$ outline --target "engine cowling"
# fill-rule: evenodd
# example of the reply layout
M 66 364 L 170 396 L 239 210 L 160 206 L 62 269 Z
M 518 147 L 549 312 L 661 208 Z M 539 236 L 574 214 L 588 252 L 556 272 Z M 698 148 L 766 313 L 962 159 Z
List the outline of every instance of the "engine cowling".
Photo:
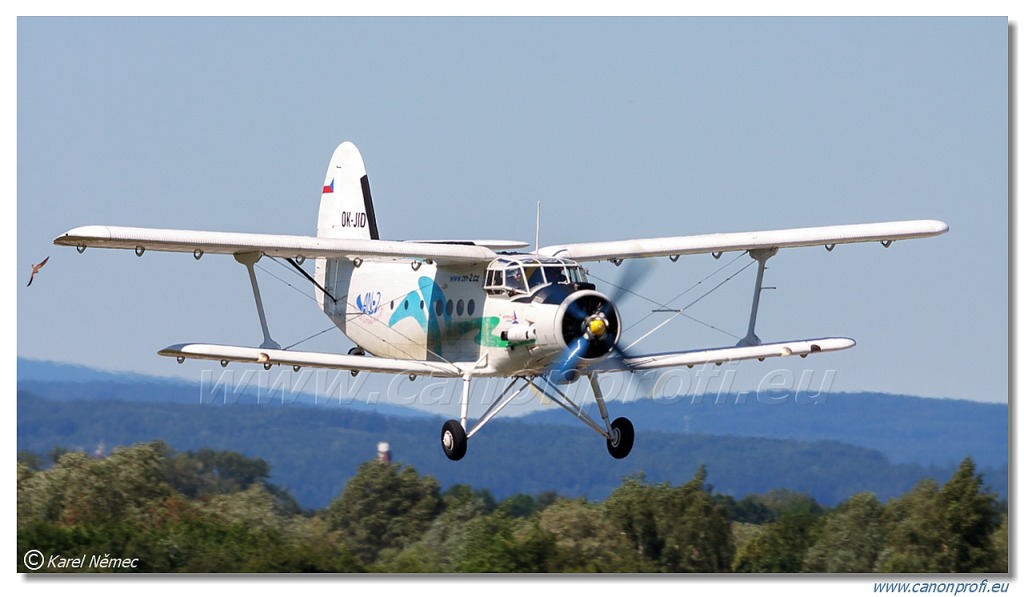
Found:
M 567 383 L 575 380 L 576 376 L 567 372 L 575 373 L 581 364 L 600 360 L 612 353 L 620 337 L 621 329 L 619 312 L 610 298 L 592 287 L 582 288 L 565 285 L 551 285 L 534 294 L 529 305 L 529 319 L 532 323 L 537 340 L 531 351 L 537 364 L 549 371 L 560 370 L 564 375 L 549 377 L 557 383 Z

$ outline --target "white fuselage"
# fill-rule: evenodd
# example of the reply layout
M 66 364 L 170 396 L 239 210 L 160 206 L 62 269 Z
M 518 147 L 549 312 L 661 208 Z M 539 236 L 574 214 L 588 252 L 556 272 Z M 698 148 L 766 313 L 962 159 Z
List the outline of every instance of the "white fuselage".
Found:
M 423 262 L 415 269 L 407 262 L 364 261 L 356 265 L 345 258 L 317 261 L 317 277 L 336 300 L 318 293 L 325 314 L 360 348 L 373 356 L 455 363 L 475 376 L 508 376 L 540 373 L 567 347 L 560 328 L 565 309 L 564 298 L 577 291 L 577 287 L 566 285 L 551 300 L 543 301 L 537 298 L 535 285 L 526 292 L 509 292 L 485 287 L 490 268 L 485 265 L 445 267 Z

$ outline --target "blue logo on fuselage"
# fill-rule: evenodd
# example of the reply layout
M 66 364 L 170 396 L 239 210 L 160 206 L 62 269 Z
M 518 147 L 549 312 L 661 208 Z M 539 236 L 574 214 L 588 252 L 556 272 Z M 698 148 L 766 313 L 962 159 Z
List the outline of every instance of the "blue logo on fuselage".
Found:
M 355 304 L 358 310 L 362 313 L 368 315 L 372 315 L 376 313 L 380 310 L 382 302 L 381 299 L 381 294 L 379 291 L 375 292 L 370 291 L 356 297 Z

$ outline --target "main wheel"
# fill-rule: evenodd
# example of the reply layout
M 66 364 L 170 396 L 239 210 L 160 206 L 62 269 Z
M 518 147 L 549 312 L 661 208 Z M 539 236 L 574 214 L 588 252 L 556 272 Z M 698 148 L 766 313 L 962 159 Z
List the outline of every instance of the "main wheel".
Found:
M 634 440 L 634 429 L 632 424 L 626 417 L 621 417 L 614 420 L 610 425 L 612 437 L 607 440 L 607 447 L 610 455 L 617 459 L 625 458 L 630 452 L 632 448 Z
M 441 439 L 441 443 L 445 454 L 450 460 L 457 461 L 464 457 L 467 449 L 467 439 L 465 431 L 459 421 L 453 420 L 447 420 L 442 427 Z

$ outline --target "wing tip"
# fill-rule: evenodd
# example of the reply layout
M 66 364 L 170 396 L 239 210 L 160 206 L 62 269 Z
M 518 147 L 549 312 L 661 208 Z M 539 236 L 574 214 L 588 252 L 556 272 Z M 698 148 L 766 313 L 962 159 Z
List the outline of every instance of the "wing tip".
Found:
M 53 240 L 53 244 L 65 246 L 74 246 L 82 244 L 85 241 L 110 240 L 110 231 L 108 226 L 98 225 L 87 225 L 74 228 L 67 231 L 57 237 Z

